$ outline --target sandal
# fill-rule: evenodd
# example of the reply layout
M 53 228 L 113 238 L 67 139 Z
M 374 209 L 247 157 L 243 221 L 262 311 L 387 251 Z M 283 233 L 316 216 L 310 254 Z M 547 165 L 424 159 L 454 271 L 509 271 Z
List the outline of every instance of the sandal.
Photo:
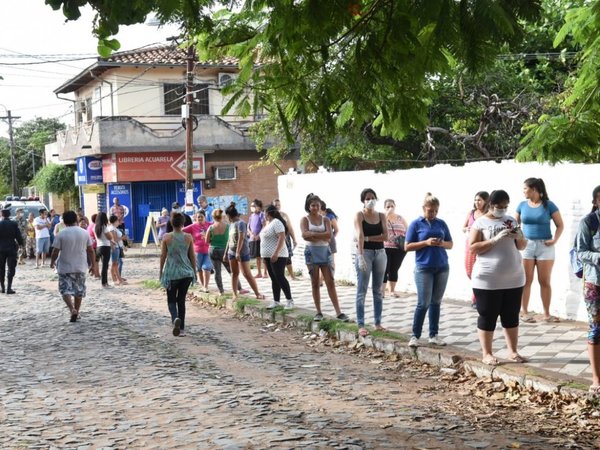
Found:
M 524 315 L 521 315 L 520 318 L 522 322 L 527 323 L 536 323 L 536 319 L 532 316 L 528 314 Z
M 264 294 L 258 294 L 257 296 L 256 294 L 256 299 L 261 300 L 265 300 L 265 298 L 266 298 Z
M 499 363 L 498 359 L 491 355 L 487 355 L 486 357 L 482 359 L 482 363 L 483 363 L 490 366 L 497 366 Z
M 522 356 L 517 353 L 514 356 L 507 358 L 511 361 L 517 363 L 524 363 L 528 362 L 528 359 Z
M 549 323 L 559 323 L 560 321 L 560 319 L 554 316 L 550 315 L 549 317 L 543 319 L 544 322 Z
M 376 331 L 382 331 L 384 332 L 388 330 L 384 327 L 380 325 L 376 325 L 375 328 Z
M 589 388 L 588 392 L 591 394 L 596 395 L 600 395 L 600 385 L 591 385 Z
M 367 329 L 365 328 L 359 328 L 358 333 L 360 337 L 366 337 L 369 333 Z

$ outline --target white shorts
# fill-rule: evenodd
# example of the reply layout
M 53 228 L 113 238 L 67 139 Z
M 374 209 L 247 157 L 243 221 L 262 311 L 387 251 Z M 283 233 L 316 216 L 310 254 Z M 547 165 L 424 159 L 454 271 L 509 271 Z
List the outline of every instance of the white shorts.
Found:
M 545 240 L 528 240 L 527 247 L 523 250 L 522 255 L 523 259 L 536 260 L 555 260 L 555 246 L 553 245 L 549 246 L 544 244 Z

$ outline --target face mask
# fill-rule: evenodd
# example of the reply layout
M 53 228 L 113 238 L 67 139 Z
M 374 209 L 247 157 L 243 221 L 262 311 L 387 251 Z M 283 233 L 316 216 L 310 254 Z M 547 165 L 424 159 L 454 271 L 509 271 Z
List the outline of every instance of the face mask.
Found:
M 365 203 L 366 208 L 370 209 L 374 209 L 376 205 L 376 199 L 370 199 L 372 200 L 367 200 Z
M 497 218 L 501 218 L 506 214 L 507 210 L 506 208 L 494 208 L 492 211 L 493 216 Z
M 256 210 L 256 208 L 255 207 L 251 207 L 250 210 L 251 212 L 255 212 Z

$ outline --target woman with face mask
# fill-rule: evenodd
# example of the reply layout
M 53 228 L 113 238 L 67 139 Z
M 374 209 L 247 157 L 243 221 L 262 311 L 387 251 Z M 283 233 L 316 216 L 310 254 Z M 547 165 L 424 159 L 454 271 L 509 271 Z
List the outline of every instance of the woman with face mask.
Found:
M 405 240 L 405 251 L 415 251 L 416 263 L 414 274 L 417 291 L 417 304 L 413 319 L 412 336 L 407 346 L 414 348 L 418 347 L 426 314 L 429 315 L 429 344 L 439 346 L 447 345 L 438 335 L 441 306 L 442 298 L 447 284 L 449 273 L 448 257 L 445 250 L 453 248 L 453 244 L 449 229 L 446 223 L 437 217 L 439 206 L 439 200 L 430 193 L 427 193 L 423 205 L 423 215 L 412 222 L 409 226 Z
M 384 215 L 375 210 L 377 199 L 375 191 L 370 188 L 362 190 L 360 197 L 363 207 L 356 215 L 354 220 L 355 232 L 358 240 L 357 245 L 356 265 L 357 277 L 356 310 L 359 335 L 363 337 L 368 335 L 368 331 L 365 327 L 364 318 L 364 304 L 370 278 L 372 273 L 372 287 L 375 330 L 386 330 L 381 324 L 383 304 L 382 286 L 387 263 L 387 258 L 384 247 L 384 243 L 388 238 L 388 233 L 386 221 Z
M 494 356 L 492 350 L 493 335 L 498 317 L 500 317 L 508 350 L 508 360 L 520 363 L 527 361 L 517 351 L 519 316 L 523 287 L 525 283 L 525 275 L 519 250 L 523 250 L 528 244 L 514 217 L 506 215 L 509 199 L 508 195 L 503 189 L 491 192 L 489 200 L 490 207 L 487 213 L 475 221 L 471 227 L 469 238 L 471 252 L 477 255 L 472 274 L 472 284 L 479 316 L 477 324 L 479 339 L 482 350 L 482 362 L 493 366 L 498 364 L 498 360 Z

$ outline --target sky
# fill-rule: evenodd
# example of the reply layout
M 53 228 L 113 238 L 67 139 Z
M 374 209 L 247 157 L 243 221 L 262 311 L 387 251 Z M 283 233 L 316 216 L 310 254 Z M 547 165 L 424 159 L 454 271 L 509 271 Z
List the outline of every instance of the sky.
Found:
M 94 13 L 90 7 L 82 11 L 82 16 L 76 21 L 66 22 L 61 10 L 55 11 L 42 0 L 0 0 L 0 77 L 0 116 L 7 116 L 6 110 L 11 110 L 12 115 L 21 117 L 14 126 L 37 117 L 46 118 L 58 118 L 66 124 L 73 124 L 73 114 L 69 112 L 72 102 L 58 99 L 53 91 L 82 70 L 94 63 L 97 57 L 96 41 L 91 32 Z M 157 43 L 166 43 L 166 38 L 179 34 L 176 26 L 158 27 L 141 24 L 122 28 L 116 37 L 121 43 L 120 51 L 129 50 Z M 0 136 L 8 137 L 8 126 L 4 121 L 0 121 Z M 69 60 L 82 57 L 79 61 L 65 61 L 54 63 L 32 64 L 55 59 Z

